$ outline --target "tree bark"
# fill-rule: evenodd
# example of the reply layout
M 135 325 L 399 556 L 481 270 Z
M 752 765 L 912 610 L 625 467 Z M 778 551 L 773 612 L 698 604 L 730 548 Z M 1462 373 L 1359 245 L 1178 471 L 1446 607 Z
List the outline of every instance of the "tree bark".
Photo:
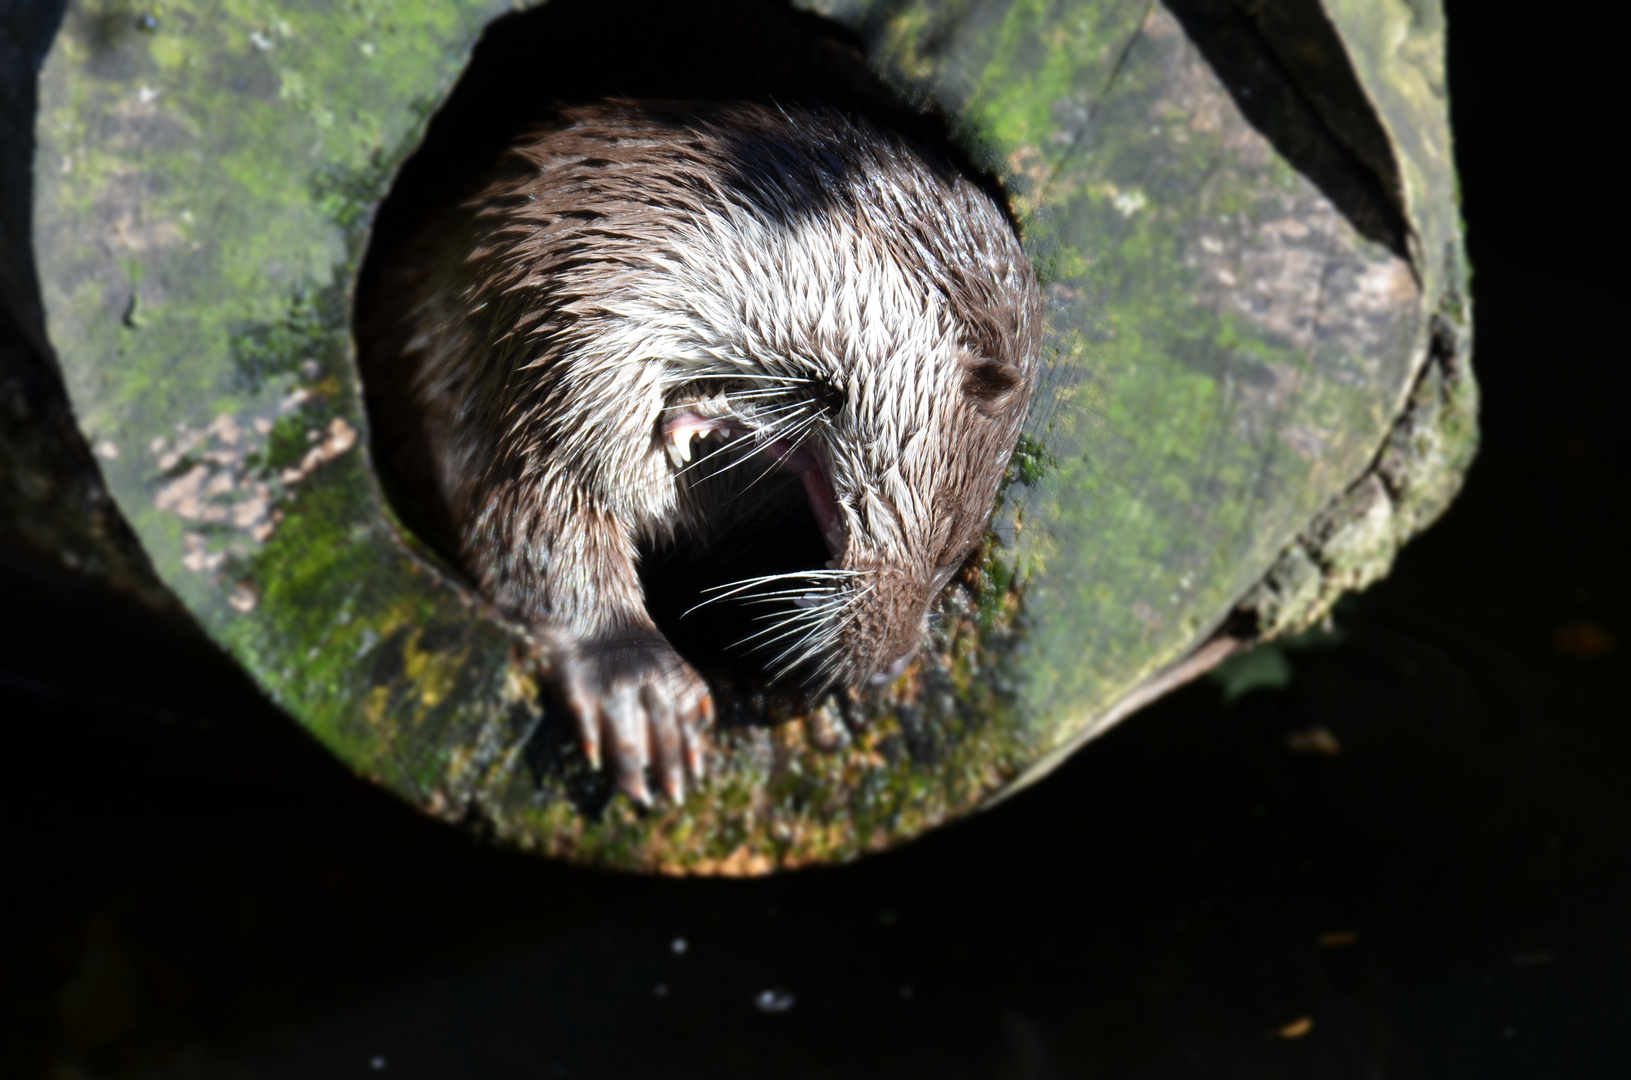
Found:
M 1384 575 L 1399 545 L 1448 505 L 1477 441 L 1466 281 L 1444 97 L 1442 19 L 1435 5 L 1391 0 L 1082 0 L 805 0 L 800 18 L 838 26 L 893 92 L 946 115 L 971 158 L 1001 176 L 1046 289 L 1048 371 L 980 566 L 949 589 L 932 639 L 907 676 L 885 693 L 814 705 L 727 691 L 715 780 L 682 807 L 638 813 L 581 762 L 523 640 L 397 526 L 369 466 L 349 324 L 350 302 L 376 207 L 503 0 L 405 0 L 292 10 L 172 0 L 158 16 L 0 4 L 16 50 L 0 58 L 9 89 L 4 124 L 34 128 L 33 173 L 6 165 L 0 259 L 10 328 L 0 345 L 0 534 L 114 583 L 183 605 L 279 705 L 359 772 L 431 812 L 529 849 L 603 865 L 681 873 L 752 873 L 852 857 L 892 845 L 1016 790 L 1137 707 L 1243 646 L 1317 621 L 1340 594 Z M 638 37 L 639 24 L 610 12 L 607 32 Z M 29 91 L 48 40 L 36 108 Z

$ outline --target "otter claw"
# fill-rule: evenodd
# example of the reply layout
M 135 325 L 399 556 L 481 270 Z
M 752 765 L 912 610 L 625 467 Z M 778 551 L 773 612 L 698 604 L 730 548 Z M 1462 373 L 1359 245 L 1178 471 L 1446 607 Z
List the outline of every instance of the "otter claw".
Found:
M 639 804 L 650 806 L 651 798 L 645 782 L 645 772 L 651 757 L 651 733 L 645 711 L 640 707 L 642 695 L 638 686 L 624 684 L 602 699 L 602 711 L 608 730 L 617 785 Z
M 616 788 L 640 805 L 649 808 L 654 802 L 647 780 L 648 769 L 659 792 L 675 806 L 685 799 L 688 779 L 699 784 L 705 777 L 706 747 L 703 730 L 714 718 L 713 704 L 705 683 L 665 642 L 640 642 L 581 650 L 568 669 L 566 695 L 586 758 L 592 768 L 601 769 L 603 756 Z
M 643 695 L 648 714 L 651 718 L 650 730 L 657 774 L 665 795 L 675 804 L 682 802 L 685 794 L 684 773 L 681 745 L 684 740 L 681 726 L 673 702 L 647 687 Z
M 599 772 L 602 766 L 599 717 L 599 711 L 594 698 L 578 680 L 574 679 L 569 682 L 567 689 L 568 706 L 578 730 L 580 745 L 591 768 Z

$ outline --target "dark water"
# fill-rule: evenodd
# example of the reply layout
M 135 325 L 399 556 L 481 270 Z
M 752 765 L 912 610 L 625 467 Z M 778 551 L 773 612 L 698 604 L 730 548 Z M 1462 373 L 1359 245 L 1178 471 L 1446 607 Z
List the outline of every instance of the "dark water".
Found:
M 1289 682 L 1226 700 L 1218 681 L 1195 686 L 1139 715 L 1030 792 L 987 814 L 855 867 L 752 882 L 675 882 L 589 873 L 480 847 L 353 780 L 264 706 L 230 668 L 184 633 L 28 565 L 0 562 L 0 722 L 0 1076 L 391 1077 L 1573 1078 L 1631 1076 L 1631 592 L 1630 375 L 1620 307 L 1626 286 L 1623 175 L 1605 105 L 1618 99 L 1618 46 L 1583 18 L 1511 17 L 1463 0 L 1452 4 L 1452 82 L 1477 291 L 1477 367 L 1484 387 L 1486 444 L 1463 497 L 1439 526 L 1405 551 L 1393 576 L 1340 610 L 1336 634 L 1284 654 Z

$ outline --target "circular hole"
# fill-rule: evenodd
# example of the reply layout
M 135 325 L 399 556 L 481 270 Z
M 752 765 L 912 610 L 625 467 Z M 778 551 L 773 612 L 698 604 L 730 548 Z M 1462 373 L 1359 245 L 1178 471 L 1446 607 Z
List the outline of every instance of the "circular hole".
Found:
M 476 188 L 502 153 L 529 128 L 550 118 L 558 107 L 614 98 L 704 101 L 813 102 L 859 113 L 935 147 L 994 192 L 997 186 L 952 145 L 941 117 L 905 106 L 871 73 L 849 31 L 819 17 L 752 2 L 697 3 L 554 0 L 535 10 L 498 19 L 488 28 L 456 86 L 431 121 L 421 145 L 404 165 L 377 215 L 357 288 L 362 307 L 395 253 L 438 213 Z M 641 579 L 652 618 L 684 657 L 712 680 L 724 678 L 743 690 L 762 687 L 778 647 L 756 649 L 742 642 L 765 628 L 766 608 L 726 601 L 692 611 L 715 587 L 762 575 L 822 567 L 830 557 L 813 515 L 794 482 L 765 484 L 763 509 L 702 548 L 685 539 L 641 550 Z M 429 459 L 411 447 L 381 445 L 380 406 L 393 389 L 365 373 L 365 391 L 375 436 L 374 457 L 384 489 L 400 519 L 456 568 L 454 536 L 429 483 Z

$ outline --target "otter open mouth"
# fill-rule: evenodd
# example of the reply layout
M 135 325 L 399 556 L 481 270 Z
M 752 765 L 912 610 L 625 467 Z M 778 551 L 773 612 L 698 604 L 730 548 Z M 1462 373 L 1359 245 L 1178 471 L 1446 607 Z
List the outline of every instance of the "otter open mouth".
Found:
M 715 397 L 681 404 L 663 421 L 661 430 L 666 452 L 676 468 L 686 469 L 693 460 L 692 442 L 730 444 L 747 437 L 754 441 L 753 453 L 799 476 L 831 559 L 827 565 L 833 569 L 841 562 L 847 542 L 847 531 L 827 465 L 818 451 L 806 443 L 788 440 L 738 413 L 723 393 Z
M 832 574 L 842 560 L 848 536 L 824 456 L 811 438 L 787 437 L 790 424 L 773 424 L 779 405 L 755 410 L 730 404 L 723 395 L 675 402 L 665 413 L 657 435 L 676 472 L 692 470 L 699 481 L 712 476 L 741 486 L 734 500 L 750 499 L 750 509 L 702 546 L 681 534 L 671 543 L 643 545 L 639 565 L 648 608 L 659 627 L 686 659 L 708 676 L 742 690 L 755 687 L 782 692 L 795 692 L 799 681 L 776 678 L 776 649 L 759 648 L 767 624 L 781 618 L 743 583 Z M 784 597 L 771 606 L 780 610 L 801 606 L 797 598 Z

